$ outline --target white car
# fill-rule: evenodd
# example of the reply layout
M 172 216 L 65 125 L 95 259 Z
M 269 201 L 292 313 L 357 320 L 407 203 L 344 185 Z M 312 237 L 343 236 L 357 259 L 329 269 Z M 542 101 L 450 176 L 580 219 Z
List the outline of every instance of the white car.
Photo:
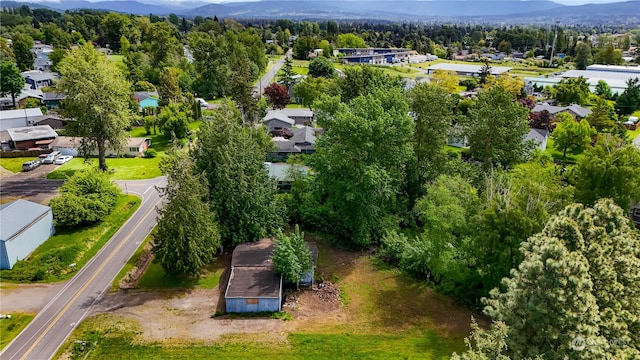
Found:
M 73 157 L 74 156 L 64 155 L 63 156 L 59 156 L 54 162 L 54 164 L 59 165 L 65 164 L 66 162 L 70 161 Z

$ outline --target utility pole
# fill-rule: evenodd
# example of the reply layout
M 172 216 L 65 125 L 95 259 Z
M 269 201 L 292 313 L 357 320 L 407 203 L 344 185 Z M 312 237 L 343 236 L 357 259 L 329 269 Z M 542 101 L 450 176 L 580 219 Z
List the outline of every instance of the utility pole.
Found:
M 558 25 L 559 21 L 556 21 L 554 37 L 553 39 L 550 57 L 549 62 L 550 62 L 549 66 L 552 67 L 553 61 L 554 52 L 556 44 L 558 28 Z

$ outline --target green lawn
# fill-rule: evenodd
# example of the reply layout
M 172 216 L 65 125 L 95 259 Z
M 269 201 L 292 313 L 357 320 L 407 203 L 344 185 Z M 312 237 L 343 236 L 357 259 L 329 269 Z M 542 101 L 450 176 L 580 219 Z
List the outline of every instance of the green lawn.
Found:
M 159 154 L 154 158 L 109 158 L 105 161 L 111 172 L 110 178 L 114 180 L 134 180 L 154 178 L 163 175 L 158 167 L 162 156 L 163 155 Z M 47 179 L 65 179 L 71 176 L 77 171 L 85 170 L 85 169 L 98 166 L 98 159 L 92 158 L 87 161 L 81 158 L 74 158 L 66 164 L 48 174 Z
M 554 141 L 550 136 L 547 141 L 547 146 L 545 152 L 550 154 L 554 160 L 558 161 L 562 161 L 563 157 L 562 151 L 559 151 L 554 148 Z M 584 155 L 580 154 L 576 155 L 572 154 L 568 151 L 567 151 L 565 163 L 570 164 L 574 164 Z
M 10 319 L 0 319 L 0 351 L 7 345 L 28 325 L 30 321 L 34 318 L 35 314 L 16 313 L 12 313 Z
M 17 158 L 0 158 L 0 166 L 14 173 L 17 173 L 22 171 L 22 165 L 24 162 L 34 160 L 38 158 L 36 157 L 19 157 Z
M 116 63 L 123 63 L 124 57 L 123 55 L 116 55 L 110 54 L 112 55 L 108 55 L 108 58 L 111 62 Z
M 227 334 L 210 345 L 178 339 L 149 343 L 141 337 L 142 326 L 126 315 L 102 314 L 84 320 L 57 354 L 72 353 L 72 359 L 107 359 L 116 358 L 139 359 L 269 359 L 273 358 L 310 359 L 448 359 L 452 353 L 464 351 L 464 337 L 468 335 L 471 316 L 475 316 L 483 326 L 487 322 L 480 316 L 457 306 L 451 299 L 438 294 L 432 289 L 368 255 L 337 249 L 323 240 L 308 234 L 308 240 L 315 240 L 320 250 L 316 277 L 334 281 L 340 288 L 342 305 L 338 316 L 320 314 L 315 317 L 297 317 L 294 311 L 290 329 L 281 333 Z M 166 277 L 158 265 L 152 265 L 141 280 L 140 287 L 150 286 L 162 289 L 169 287 L 175 291 L 187 287 L 211 288 L 216 286 L 225 265 L 219 262 L 195 284 Z M 216 320 L 211 319 L 213 327 Z
M 167 275 L 161 265 L 154 263 L 150 265 L 140 279 L 138 286 L 140 288 L 157 289 L 168 288 L 194 288 L 213 289 L 219 284 L 221 277 L 228 263 L 227 261 L 219 261 L 216 258 L 212 263 L 206 266 L 202 275 L 198 278 L 185 278 Z
M 110 177 L 114 180 L 134 180 L 155 178 L 162 175 L 159 168 L 159 164 L 170 144 L 170 138 L 160 133 L 147 135 L 146 130 L 142 127 L 133 127 L 128 134 L 132 137 L 145 137 L 151 139 L 151 147 L 157 151 L 157 156 L 154 158 L 145 158 L 141 157 L 131 158 L 107 158 L 106 161 L 111 173 Z M 97 166 L 98 162 L 97 158 L 92 158 L 87 162 L 81 158 L 75 158 L 46 176 L 50 179 L 65 179 L 71 176 L 77 171 Z M 190 123 L 189 128 L 194 132 L 200 126 L 201 121 Z
M 133 196 L 123 196 L 119 199 L 113 212 L 100 223 L 83 228 L 70 230 L 58 229 L 56 234 L 51 237 L 37 248 L 26 260 L 16 262 L 12 270 L 0 270 L 0 277 L 3 281 L 16 282 L 28 282 L 32 281 L 45 282 L 53 282 L 65 280 L 71 277 L 87 263 L 104 245 L 137 209 L 140 203 L 140 198 Z M 73 269 L 68 266 L 73 263 L 77 264 Z

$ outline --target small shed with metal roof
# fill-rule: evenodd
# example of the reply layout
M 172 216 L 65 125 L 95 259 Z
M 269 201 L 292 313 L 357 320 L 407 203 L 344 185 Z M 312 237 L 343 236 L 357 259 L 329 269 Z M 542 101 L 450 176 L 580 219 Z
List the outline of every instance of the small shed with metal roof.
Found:
M 282 288 L 283 282 L 282 276 L 273 270 L 271 257 L 274 246 L 274 242 L 270 239 L 263 239 L 256 243 L 248 243 L 237 245 L 233 252 L 230 276 L 225 293 L 226 312 L 276 312 L 281 310 L 283 292 Z
M 0 269 L 12 269 L 16 262 L 25 258 L 52 235 L 56 232 L 53 223 L 53 215 L 50 207 L 25 200 L 20 199 L 0 205 Z

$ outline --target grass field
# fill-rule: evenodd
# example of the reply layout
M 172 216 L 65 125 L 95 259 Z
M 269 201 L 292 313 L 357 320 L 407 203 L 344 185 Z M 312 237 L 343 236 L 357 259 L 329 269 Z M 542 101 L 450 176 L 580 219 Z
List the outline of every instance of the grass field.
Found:
M 158 166 L 162 156 L 160 154 L 154 158 L 109 158 L 105 161 L 111 172 L 110 178 L 114 180 L 133 180 L 154 178 L 162 175 Z M 65 179 L 73 175 L 75 172 L 98 166 L 98 158 L 92 158 L 87 161 L 81 158 L 74 158 L 66 164 L 48 174 L 47 179 Z
M 463 338 L 468 335 L 471 312 L 455 305 L 451 299 L 438 294 L 432 289 L 404 275 L 397 270 L 368 255 L 353 253 L 338 249 L 318 238 L 312 237 L 318 244 L 320 251 L 316 273 L 317 277 L 332 281 L 340 286 L 342 304 L 339 315 L 294 318 L 288 322 L 292 327 L 282 333 L 249 333 L 224 335 L 211 344 L 193 343 L 168 338 L 165 342 L 146 343 L 140 338 L 141 326 L 137 321 L 114 314 L 101 314 L 87 319 L 77 328 L 59 353 L 72 352 L 77 359 L 107 359 L 116 358 L 139 359 L 269 359 L 273 358 L 310 359 L 448 359 L 452 352 L 464 351 Z M 162 288 L 181 287 L 186 285 L 166 279 L 154 264 L 145 275 L 144 283 Z M 214 274 L 212 283 L 201 279 L 199 287 L 211 288 L 217 285 L 218 271 L 215 267 L 207 270 Z M 86 341 L 83 345 L 75 340 Z
M 119 289 L 119 283 L 122 278 L 131 270 L 132 270 L 134 266 L 140 257 L 143 252 L 146 245 L 152 240 L 153 234 L 156 230 L 155 226 L 152 231 L 141 243 L 136 251 L 127 262 L 120 271 L 112 283 L 111 290 L 115 291 Z
M 182 278 L 173 276 L 166 274 L 162 266 L 156 263 L 152 263 L 140 279 L 138 286 L 140 288 L 154 289 L 171 288 L 193 288 L 214 289 L 219 283 L 221 277 L 228 263 L 216 261 L 205 267 L 202 275 L 198 278 Z
M 17 158 L 0 158 L 0 166 L 14 173 L 17 173 L 22 171 L 22 165 L 24 162 L 34 160 L 38 158 L 36 157 L 19 157 Z
M 34 281 L 43 282 L 54 282 L 68 279 L 84 266 L 104 245 L 137 209 L 141 200 L 135 196 L 121 196 L 113 212 L 100 223 L 79 229 L 67 230 L 59 229 L 56 234 L 52 236 L 35 250 L 26 260 L 18 261 L 11 270 L 0 270 L 0 277 L 3 281 L 24 282 Z M 73 269 L 68 266 L 73 263 L 77 264 Z
M 30 321 L 34 318 L 35 314 L 13 313 L 10 319 L 0 319 L 0 351 L 7 345 L 28 325 Z

